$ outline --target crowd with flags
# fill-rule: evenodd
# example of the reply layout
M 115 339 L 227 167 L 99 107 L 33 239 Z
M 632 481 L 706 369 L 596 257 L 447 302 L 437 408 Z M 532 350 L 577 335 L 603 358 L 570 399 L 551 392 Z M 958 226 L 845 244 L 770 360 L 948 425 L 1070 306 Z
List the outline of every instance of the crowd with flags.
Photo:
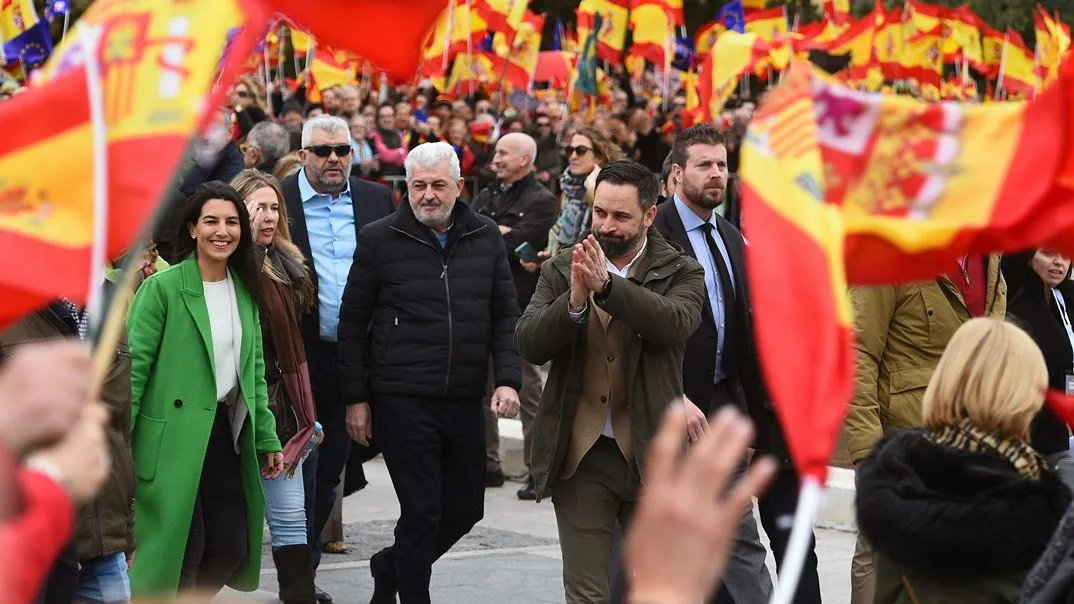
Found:
M 99 0 L 73 23 L 70 1 L 2 0 L 0 246 L 9 252 L 0 275 L 0 547 L 0 596 L 7 602 L 117 602 L 258 590 L 265 527 L 282 603 L 353 601 L 317 586 L 322 556 L 346 552 L 340 501 L 367 486 L 362 463 L 382 455 L 401 505 L 394 543 L 370 558 L 373 604 L 429 602 L 432 565 L 483 517 L 485 490 L 506 484 L 498 447 L 500 418 L 521 417 L 527 472 L 516 492 L 519 501 L 549 500 L 557 517 L 567 603 L 822 602 L 814 519 L 840 437 L 857 472 L 858 539 L 850 573 L 853 602 L 1060 602 L 1073 597 L 1074 379 L 1074 75 L 1069 24 L 1039 4 L 1032 13 L 1032 46 L 1014 29 L 997 30 L 970 9 L 914 0 L 852 16 L 848 0 L 816 1 L 813 15 L 765 0 L 731 0 L 688 36 L 683 0 L 579 0 L 574 22 L 534 12 L 524 0 L 188 0 Z M 779 577 L 764 563 L 770 549 Z

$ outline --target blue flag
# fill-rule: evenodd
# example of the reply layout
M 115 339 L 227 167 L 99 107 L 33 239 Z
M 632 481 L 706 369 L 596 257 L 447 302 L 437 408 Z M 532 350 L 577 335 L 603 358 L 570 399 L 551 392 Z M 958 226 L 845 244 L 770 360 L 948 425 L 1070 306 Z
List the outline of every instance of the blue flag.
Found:
M 490 32 L 474 47 L 474 51 L 481 51 L 492 52 L 494 47 L 493 41 L 494 34 Z
M 70 9 L 70 4 L 69 0 L 51 0 L 45 5 L 44 15 L 47 21 L 52 22 L 58 17 L 65 15 Z
M 692 37 L 688 36 L 676 36 L 675 42 L 674 55 L 671 63 L 672 67 L 681 71 L 688 71 L 692 68 L 695 58 L 695 47 Z
M 20 61 L 28 74 L 29 69 L 44 63 L 51 53 L 52 49 L 52 41 L 47 22 L 40 20 L 12 39 L 4 42 L 3 49 L 5 58 L 9 61 L 16 60 Z
M 553 35 L 551 50 L 556 51 L 562 50 L 562 32 L 563 26 L 560 17 L 556 17 L 555 27 Z
M 745 10 L 741 0 L 735 0 L 723 6 L 719 15 L 718 20 L 723 22 L 727 29 L 741 33 L 745 33 Z

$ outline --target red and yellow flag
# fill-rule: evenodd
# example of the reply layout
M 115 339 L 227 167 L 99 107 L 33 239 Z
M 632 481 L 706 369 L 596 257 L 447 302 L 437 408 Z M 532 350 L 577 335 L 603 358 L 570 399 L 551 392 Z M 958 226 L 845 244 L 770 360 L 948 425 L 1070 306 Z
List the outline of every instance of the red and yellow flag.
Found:
M 597 44 L 597 58 L 614 63 L 619 61 L 623 52 L 628 28 L 630 0 L 582 0 L 577 10 L 578 24 L 578 40 L 586 40 L 593 29 L 596 14 L 601 14 L 603 18 L 601 29 L 598 33 Z
M 711 21 L 701 26 L 697 31 L 695 35 L 695 52 L 698 57 L 702 57 L 708 54 L 716 44 L 716 40 L 722 32 L 726 31 L 726 27 L 721 21 Z
M 928 85 L 938 90 L 940 86 L 944 55 L 942 51 L 942 26 L 938 25 L 931 30 L 919 32 L 906 40 L 899 61 L 902 79 L 916 80 L 922 86 Z
M 501 70 L 504 75 L 504 80 L 514 89 L 525 90 L 529 88 L 531 78 L 536 69 L 540 48 L 545 16 L 527 12 L 524 19 L 518 26 L 514 35 L 497 34 L 494 39 L 494 48 L 498 61 L 506 61 Z M 509 41 L 509 37 L 513 39 L 513 47 Z
M 669 17 L 669 8 L 664 0 L 633 0 L 630 16 L 630 22 L 633 33 L 633 40 L 630 50 L 630 54 L 644 58 L 658 66 L 664 66 L 669 50 L 673 51 L 673 47 L 670 47 L 673 34 L 673 25 Z
M 310 101 L 314 103 L 320 103 L 322 91 L 338 86 L 348 86 L 356 83 L 356 75 L 360 65 L 360 58 L 348 51 L 339 51 L 325 47 L 317 47 L 310 67 L 310 78 L 311 82 Z
M 0 120 L 7 126 L 0 147 L 0 249 L 9 250 L 0 273 L 0 326 L 60 295 L 81 303 L 86 300 L 90 271 L 90 249 L 94 233 L 94 141 L 85 63 L 90 57 L 98 61 L 107 143 L 109 222 L 106 254 L 111 259 L 132 245 L 160 200 L 188 144 L 189 138 L 220 106 L 228 85 L 268 28 L 268 15 L 246 6 L 246 25 L 230 44 L 218 87 L 210 97 L 230 28 L 243 24 L 244 13 L 234 0 L 97 1 L 70 30 L 64 45 L 58 48 L 28 91 L 0 105 Z M 63 178 L 41 167 L 45 165 L 62 166 Z
M 481 51 L 475 51 L 472 56 L 461 52 L 455 59 L 447 85 L 447 93 L 460 97 L 465 97 L 482 88 L 489 90 L 496 89 L 499 76 L 499 72 L 496 68 L 497 62 L 495 57 L 492 53 Z
M 852 389 L 854 368 L 845 285 L 909 282 L 932 278 L 963 254 L 1026 249 L 1042 243 L 1074 256 L 1074 119 L 1068 108 L 1074 94 L 1074 67 L 1064 63 L 1058 83 L 1028 103 L 967 104 L 952 102 L 925 104 L 910 98 L 850 90 L 802 65 L 790 70 L 782 85 L 766 97 L 745 138 L 742 150 L 744 231 L 750 242 L 748 253 L 759 350 L 774 403 L 785 428 L 791 454 L 801 474 L 823 478 Z
M 753 11 L 746 13 L 745 33 L 754 33 L 761 39 L 771 42 L 781 37 L 785 37 L 789 31 L 785 6 L 772 9 Z
M 526 15 L 528 2 L 524 0 L 473 0 L 473 8 L 486 24 L 489 31 L 513 35 L 521 25 Z
M 702 61 L 698 87 L 702 105 L 706 118 L 710 121 L 719 115 L 727 101 L 734 92 L 742 75 L 754 69 L 757 63 L 768 57 L 769 45 L 755 34 L 751 33 L 740 34 L 734 31 L 728 31 L 719 37 L 713 51 Z

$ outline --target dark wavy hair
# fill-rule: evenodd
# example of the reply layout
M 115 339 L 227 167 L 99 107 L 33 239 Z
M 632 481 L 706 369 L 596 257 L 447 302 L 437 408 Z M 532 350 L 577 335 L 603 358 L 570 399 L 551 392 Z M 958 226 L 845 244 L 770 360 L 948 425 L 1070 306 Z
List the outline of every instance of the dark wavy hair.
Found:
M 227 265 L 243 284 L 260 308 L 260 289 L 255 259 L 251 220 L 243 198 L 235 189 L 228 184 L 220 181 L 211 181 L 199 185 L 188 199 L 185 208 L 175 229 L 175 239 L 173 243 L 176 258 L 183 259 L 196 253 L 197 241 L 189 235 L 189 227 L 197 223 L 201 215 L 203 206 L 210 200 L 221 200 L 231 202 L 235 207 L 238 214 L 240 230 L 240 238 L 237 248 L 228 259 Z

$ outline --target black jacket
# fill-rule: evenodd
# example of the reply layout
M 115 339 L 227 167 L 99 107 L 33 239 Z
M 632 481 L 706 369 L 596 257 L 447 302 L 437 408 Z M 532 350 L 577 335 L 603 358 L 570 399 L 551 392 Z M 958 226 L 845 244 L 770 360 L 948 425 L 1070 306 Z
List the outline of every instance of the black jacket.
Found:
M 1030 268 L 1022 280 L 1022 288 L 1008 303 L 1007 310 L 1008 316 L 1034 339 L 1043 354 L 1048 370 L 1049 388 L 1064 393 L 1067 372 L 1074 370 L 1074 351 L 1061 318 L 1060 311 L 1051 291 L 1047 289 L 1038 275 Z M 1069 451 L 1069 436 L 1066 424 L 1045 405 L 1037 414 L 1031 426 L 1031 444 L 1044 456 Z M 1065 301 L 1069 320 L 1074 320 L 1074 283 L 1067 280 L 1058 288 Z
M 363 227 L 394 212 L 394 204 L 390 190 L 385 186 L 350 177 L 351 196 L 354 210 L 356 237 Z M 313 260 L 298 182 L 298 174 L 284 180 L 281 184 L 285 199 L 292 240 L 305 256 L 315 291 L 318 284 L 318 278 Z M 320 325 L 319 306 L 315 303 L 299 320 L 301 334 L 303 338 L 310 367 L 315 367 L 319 356 Z
M 519 304 L 521 310 L 527 306 L 534 292 L 539 276 L 537 272 L 531 273 L 522 267 L 514 250 L 526 240 L 536 250 L 542 250 L 547 246 L 548 233 L 556 219 L 556 199 L 551 192 L 537 181 L 535 175 L 531 173 L 504 191 L 498 181 L 483 189 L 471 202 L 471 207 L 477 212 L 490 218 L 499 225 L 512 228 L 510 232 L 503 235 Z
M 931 441 L 923 430 L 898 430 L 884 437 L 857 468 L 856 508 L 859 531 L 872 544 L 877 563 L 877 602 L 910 601 L 896 596 L 905 592 L 903 581 L 909 582 L 921 602 L 984 602 L 1015 601 L 1022 579 L 1043 552 L 1072 498 L 1068 489 L 1053 472 L 1044 471 L 1038 481 L 1021 476 L 1011 462 L 994 454 L 957 449 Z M 995 597 L 1013 591 L 1014 599 Z M 944 598 L 937 594 L 958 594 L 962 597 Z
M 716 218 L 717 230 L 725 245 L 731 262 L 737 302 L 731 312 L 725 312 L 725 323 L 730 333 L 725 335 L 725 348 L 722 358 L 722 371 L 742 400 L 738 402 L 746 409 L 757 428 L 757 448 L 786 459 L 786 446 L 779 424 L 764 387 L 753 334 L 751 304 L 744 255 L 744 244 L 741 232 L 717 214 Z M 717 331 L 707 291 L 700 326 L 687 341 L 683 365 L 683 389 L 687 397 L 709 415 L 717 410 L 708 408 L 713 396 L 717 345 Z M 695 254 L 673 198 L 669 198 L 666 203 L 660 205 L 653 225 L 662 235 L 696 260 Z
M 456 201 L 446 247 L 442 249 L 433 232 L 417 220 L 407 200 L 402 201 L 395 214 L 367 226 L 360 232 L 357 252 L 348 279 L 340 311 L 339 348 L 343 400 L 349 403 L 369 401 L 371 394 L 399 394 L 434 397 L 480 398 L 486 394 L 490 353 L 494 358 L 496 386 L 521 387 L 521 364 L 514 345 L 514 330 L 519 311 L 503 240 L 495 223 L 471 210 L 466 204 Z

